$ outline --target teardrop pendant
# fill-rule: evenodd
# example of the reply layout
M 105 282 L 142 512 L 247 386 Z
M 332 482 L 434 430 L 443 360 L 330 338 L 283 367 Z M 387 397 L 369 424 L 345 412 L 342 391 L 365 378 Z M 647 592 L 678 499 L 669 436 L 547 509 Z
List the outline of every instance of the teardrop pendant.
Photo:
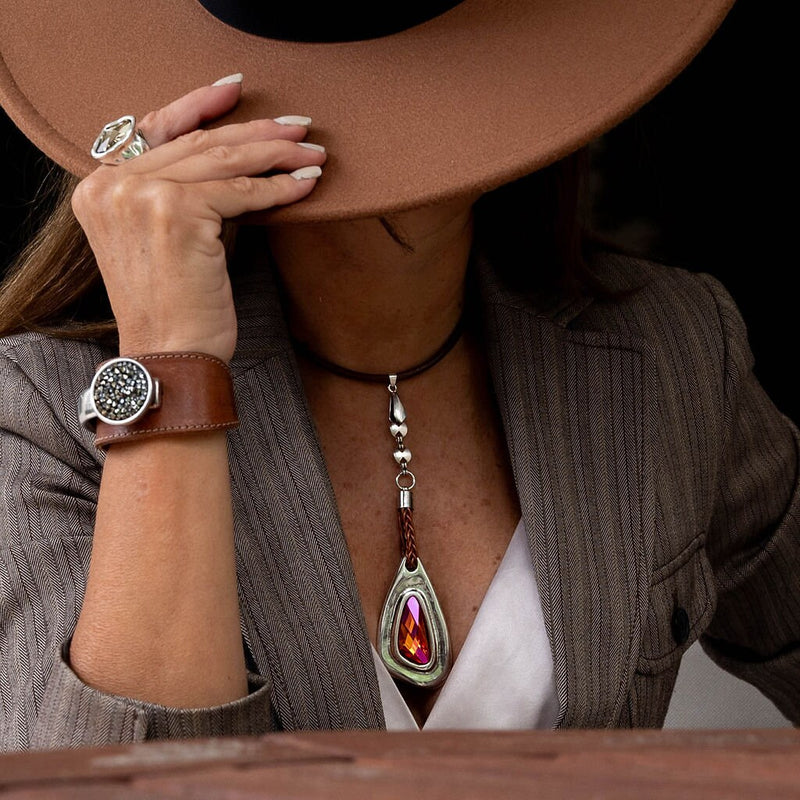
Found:
M 403 558 L 383 606 L 379 628 L 380 655 L 390 673 L 394 676 L 417 686 L 433 688 L 444 680 L 450 668 L 450 644 L 446 624 L 433 587 L 421 562 L 417 557 L 415 568 L 410 570 Z

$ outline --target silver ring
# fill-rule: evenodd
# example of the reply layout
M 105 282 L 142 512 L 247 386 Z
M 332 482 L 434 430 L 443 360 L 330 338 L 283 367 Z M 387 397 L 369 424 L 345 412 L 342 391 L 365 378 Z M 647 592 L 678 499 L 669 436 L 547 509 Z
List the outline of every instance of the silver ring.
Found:
M 131 115 L 126 115 L 105 125 L 92 146 L 91 155 L 103 164 L 118 165 L 147 151 L 150 147 L 141 130 L 136 127 L 136 119 Z

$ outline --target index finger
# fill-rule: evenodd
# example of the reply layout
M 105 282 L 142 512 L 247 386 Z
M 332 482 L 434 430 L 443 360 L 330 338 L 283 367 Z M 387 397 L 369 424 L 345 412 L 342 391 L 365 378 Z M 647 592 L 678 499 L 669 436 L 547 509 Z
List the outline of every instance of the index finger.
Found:
M 138 124 L 150 146 L 155 147 L 188 132 L 199 128 L 203 123 L 221 117 L 233 109 L 242 94 L 241 73 L 222 79 L 223 83 L 201 87 L 186 94 L 159 109 L 149 112 Z

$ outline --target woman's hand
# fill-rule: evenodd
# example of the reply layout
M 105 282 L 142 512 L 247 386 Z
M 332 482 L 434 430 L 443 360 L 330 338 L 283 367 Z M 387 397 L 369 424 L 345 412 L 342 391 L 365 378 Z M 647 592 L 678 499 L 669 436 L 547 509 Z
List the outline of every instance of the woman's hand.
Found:
M 220 236 L 223 219 L 302 200 L 314 188 L 318 171 L 301 169 L 323 165 L 326 153 L 300 145 L 308 127 L 262 119 L 206 131 L 197 127 L 205 121 L 224 115 L 236 104 L 242 91 L 240 82 L 200 88 L 143 118 L 139 126 L 153 149 L 119 166 L 102 165 L 77 186 L 72 203 L 75 215 L 85 231 L 103 278 L 118 325 L 121 354 L 178 351 L 203 351 L 229 362 L 236 344 L 236 320 L 223 245 Z M 304 118 L 288 118 L 293 123 Z

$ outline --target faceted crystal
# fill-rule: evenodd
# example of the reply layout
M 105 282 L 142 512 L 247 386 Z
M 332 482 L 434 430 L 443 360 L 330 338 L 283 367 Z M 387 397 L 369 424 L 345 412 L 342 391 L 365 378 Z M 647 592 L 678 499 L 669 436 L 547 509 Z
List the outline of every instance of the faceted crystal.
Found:
M 112 150 L 129 137 L 133 129 L 134 121 L 132 117 L 123 117 L 116 121 L 105 126 L 95 145 L 96 152 L 101 155 Z
M 426 621 L 417 596 L 411 595 L 407 600 L 402 610 L 398 636 L 398 648 L 401 655 L 408 660 L 421 666 L 427 665 L 431 657 L 431 652 L 428 639 Z

